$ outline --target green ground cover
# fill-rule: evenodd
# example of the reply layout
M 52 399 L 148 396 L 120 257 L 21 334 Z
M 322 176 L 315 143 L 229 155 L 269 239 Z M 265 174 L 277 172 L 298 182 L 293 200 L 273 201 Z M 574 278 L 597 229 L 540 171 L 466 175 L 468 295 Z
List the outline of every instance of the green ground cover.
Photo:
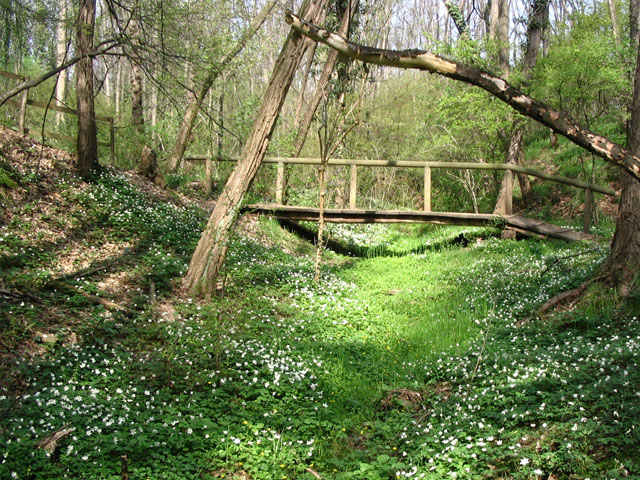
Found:
M 60 478 L 121 479 L 123 455 L 132 479 L 221 478 L 282 479 L 496 478 L 627 478 L 640 476 L 640 342 L 639 299 L 620 304 L 609 292 L 591 291 L 581 308 L 538 319 L 534 310 L 556 293 L 577 285 L 597 268 L 607 248 L 530 240 L 498 240 L 490 230 L 422 228 L 349 230 L 350 239 L 394 255 L 347 258 L 329 253 L 320 284 L 313 284 L 313 262 L 306 246 L 268 221 L 256 226 L 259 235 L 238 234 L 230 247 L 223 294 L 204 304 L 172 293 L 186 267 L 205 218 L 201 210 L 151 202 L 119 174 L 111 172 L 84 189 L 70 181 L 59 189 L 67 205 L 81 205 L 82 215 L 69 208 L 70 221 L 83 228 L 87 248 L 122 242 L 133 262 L 122 271 L 132 276 L 126 312 L 95 305 L 76 292 L 54 290 L 48 283 L 60 252 L 46 249 L 36 235 L 26 235 L 24 222 L 12 222 L 0 227 L 1 280 L 5 288 L 16 287 L 42 301 L 2 300 L 4 342 L 20 342 L 45 325 L 60 338 L 74 336 L 76 340 L 45 345 L 38 355 L 13 357 L 10 369 L 17 382 L 0 393 L 0 478 L 49 479 Z M 55 430 L 74 428 L 50 453 L 35 444 Z M 99 295 L 98 277 L 73 278 L 74 286 Z M 45 314 L 57 307 L 55 322 Z

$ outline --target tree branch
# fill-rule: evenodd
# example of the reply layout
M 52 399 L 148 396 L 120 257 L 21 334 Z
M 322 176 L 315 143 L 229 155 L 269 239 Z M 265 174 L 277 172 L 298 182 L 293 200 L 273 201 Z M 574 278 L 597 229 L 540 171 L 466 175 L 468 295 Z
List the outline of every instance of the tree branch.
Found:
M 85 55 L 79 55 L 72 58 L 54 69 L 47 72 L 39 77 L 23 82 L 12 89 L 5 92 L 0 95 L 0 106 L 4 105 L 5 102 L 23 91 L 36 86 L 42 83 L 51 77 L 75 64 L 86 56 L 91 57 L 102 55 L 119 44 L 118 40 L 114 39 L 109 39 L 100 43 L 97 48 Z
M 297 32 L 333 48 L 346 56 L 363 62 L 399 68 L 424 70 L 442 75 L 449 78 L 480 87 L 509 105 L 522 114 L 535 120 L 567 138 L 576 145 L 580 146 L 629 173 L 640 181 L 640 158 L 632 154 L 623 147 L 581 126 L 565 114 L 557 111 L 545 104 L 519 91 L 503 79 L 472 66 L 443 58 L 427 51 L 419 50 L 407 50 L 397 51 L 358 45 L 350 42 L 337 35 L 305 21 L 288 11 L 285 15 L 285 20 Z

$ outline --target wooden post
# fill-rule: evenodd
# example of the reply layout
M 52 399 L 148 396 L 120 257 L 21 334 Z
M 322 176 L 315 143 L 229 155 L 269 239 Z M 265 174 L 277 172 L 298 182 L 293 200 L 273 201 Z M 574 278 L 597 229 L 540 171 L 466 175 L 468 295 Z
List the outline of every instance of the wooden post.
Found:
M 591 220 L 592 216 L 593 200 L 593 193 L 591 189 L 587 188 L 585 191 L 585 201 L 583 223 L 583 231 L 586 233 L 590 233 Z
M 424 170 L 424 212 L 431 212 L 431 167 L 425 167 Z
M 28 88 L 22 92 L 20 105 L 19 122 L 19 131 L 20 135 L 24 135 L 25 133 L 26 114 L 28 98 Z
M 285 172 L 284 167 L 285 167 L 283 162 L 278 162 L 277 167 L 276 191 L 276 204 L 282 205 L 284 196 L 284 176 Z
M 506 215 L 513 215 L 513 188 L 514 176 L 512 170 L 505 170 L 506 185 L 506 189 L 504 203 L 505 201 L 505 206 L 504 210 Z
M 212 189 L 212 160 L 211 156 L 208 156 L 205 161 L 205 180 L 204 191 L 206 196 L 210 196 Z
M 356 209 L 357 191 L 357 165 L 353 164 L 351 165 L 350 180 L 349 209 Z
M 113 167 L 115 164 L 115 132 L 114 121 L 113 117 L 109 117 L 110 137 L 110 162 Z

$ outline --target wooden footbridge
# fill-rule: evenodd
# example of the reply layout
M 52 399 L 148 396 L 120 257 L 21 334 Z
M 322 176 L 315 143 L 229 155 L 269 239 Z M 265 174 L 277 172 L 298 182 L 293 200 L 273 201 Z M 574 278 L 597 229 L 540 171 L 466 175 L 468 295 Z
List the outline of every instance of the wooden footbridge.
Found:
M 595 193 L 615 196 L 616 192 L 609 188 L 510 164 L 467 163 L 457 162 L 396 161 L 359 159 L 329 159 L 328 166 L 350 166 L 349 209 L 324 209 L 323 214 L 325 222 L 338 223 L 429 223 L 451 225 L 485 226 L 489 225 L 523 234 L 545 238 L 555 238 L 571 241 L 594 239 L 593 235 L 589 234 Z M 499 214 L 442 212 L 434 212 L 431 208 L 431 172 L 436 169 L 477 170 L 499 170 L 504 172 L 507 187 L 504 203 Z M 585 203 L 583 211 L 583 231 L 564 228 L 541 221 L 513 215 L 513 182 L 515 173 L 520 173 L 585 190 Z M 421 210 L 410 211 L 402 210 L 374 210 L 357 208 L 357 180 L 359 167 L 414 168 L 422 169 L 424 177 L 423 205 Z M 279 219 L 291 221 L 318 221 L 321 211 L 317 208 L 283 205 L 285 165 L 320 165 L 320 159 L 313 158 L 265 157 L 263 163 L 277 165 L 275 204 L 256 204 L 244 206 L 242 211 L 249 214 L 266 215 Z M 206 161 L 206 183 L 211 184 L 212 161 L 237 161 L 235 157 L 200 155 L 187 155 L 186 161 Z

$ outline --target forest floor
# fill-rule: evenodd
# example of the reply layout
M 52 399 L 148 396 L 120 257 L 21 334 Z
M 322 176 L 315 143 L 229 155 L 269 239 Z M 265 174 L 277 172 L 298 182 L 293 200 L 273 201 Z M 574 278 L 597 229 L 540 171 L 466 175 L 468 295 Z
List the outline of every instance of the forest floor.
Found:
M 0 136 L 0 389 L 0 478 L 169 479 L 381 479 L 398 478 L 531 479 L 640 478 L 640 298 L 621 302 L 609 291 L 591 290 L 580 305 L 540 318 L 535 310 L 554 294 L 578 285 L 599 267 L 608 246 L 525 240 L 500 240 L 491 229 L 424 226 L 332 226 L 333 238 L 360 247 L 365 257 L 353 258 L 326 252 L 321 282 L 313 283 L 313 248 L 268 220 L 246 222 L 233 238 L 219 295 L 207 303 L 191 299 L 178 289 L 211 205 L 172 190 L 160 190 L 135 173 L 107 169 L 91 183 L 80 182 L 74 175 L 70 156 L 5 131 Z

